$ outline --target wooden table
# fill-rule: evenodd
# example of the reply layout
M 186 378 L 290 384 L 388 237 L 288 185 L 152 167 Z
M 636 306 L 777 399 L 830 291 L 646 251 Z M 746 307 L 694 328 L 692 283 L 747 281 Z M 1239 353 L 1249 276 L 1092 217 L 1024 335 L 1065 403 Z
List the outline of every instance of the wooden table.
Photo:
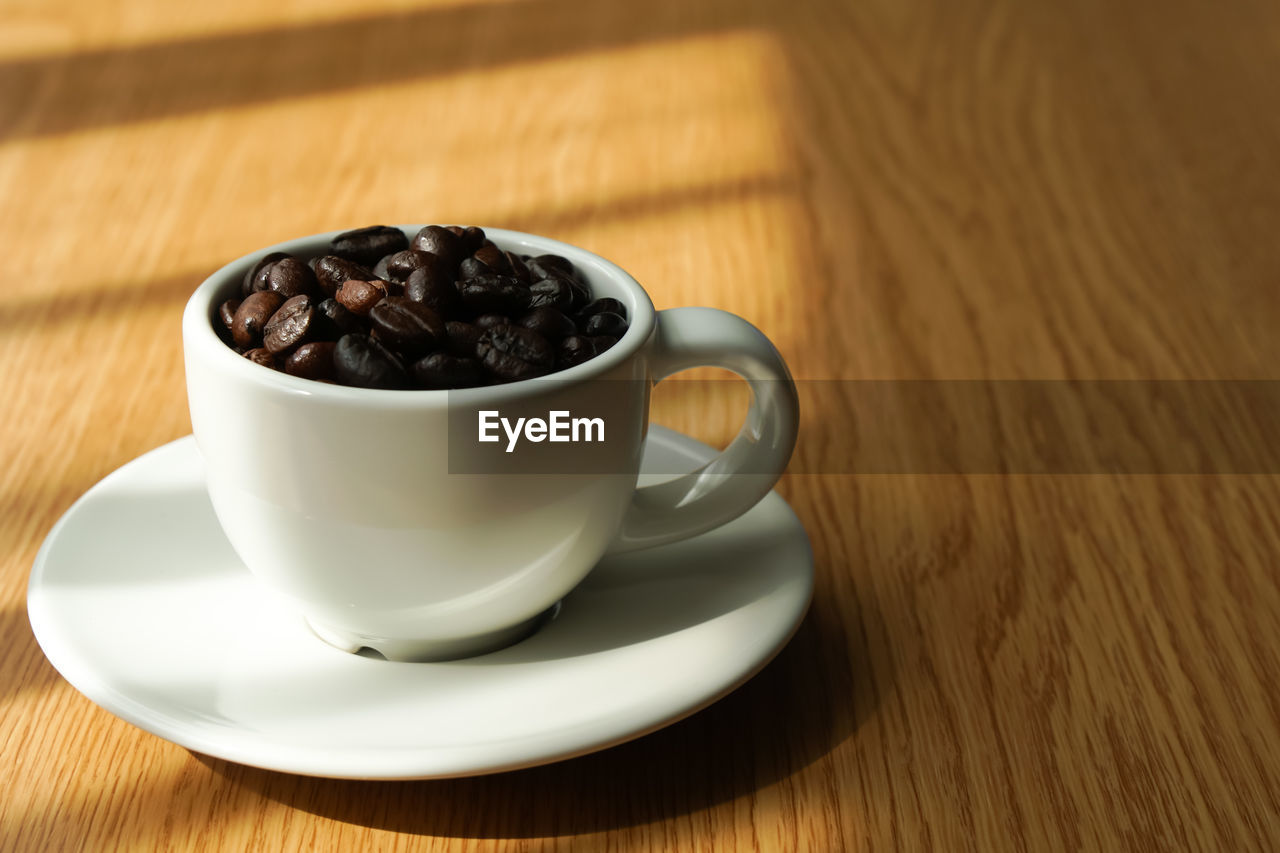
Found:
M 5 0 L 0 6 L 0 244 L 7 256 L 0 305 L 0 780 L 0 849 L 720 850 L 1275 849 L 1280 846 L 1280 490 L 1275 467 L 1239 465 L 1230 473 L 1064 464 L 1042 474 L 991 471 L 862 473 L 848 423 L 869 380 L 1271 380 L 1280 364 L 1280 7 L 1267 2 L 858 2 L 479 0 L 192 4 Z M 227 260 L 278 240 L 338 227 L 409 221 L 466 222 L 545 233 L 612 257 L 647 286 L 659 307 L 704 303 L 742 314 L 772 337 L 814 399 L 791 472 L 778 487 L 808 528 L 816 557 L 816 600 L 798 636 L 760 676 L 708 710 L 633 743 L 560 764 L 483 778 L 405 783 L 337 781 L 286 776 L 198 756 L 118 721 L 66 685 L 37 648 L 24 608 L 27 575 L 40 542 L 75 498 L 120 464 L 188 431 L 178 320 L 192 287 Z M 731 435 L 741 403 L 674 395 L 657 408 L 664 420 L 714 443 Z M 928 432 L 929 412 L 900 427 Z

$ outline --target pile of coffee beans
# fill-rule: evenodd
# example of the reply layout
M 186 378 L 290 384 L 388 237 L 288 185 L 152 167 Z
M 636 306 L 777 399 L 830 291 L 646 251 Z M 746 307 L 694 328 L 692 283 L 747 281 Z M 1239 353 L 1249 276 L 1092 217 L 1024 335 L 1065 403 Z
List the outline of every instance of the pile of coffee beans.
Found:
M 614 298 L 593 299 L 587 284 L 569 260 L 557 255 L 527 256 L 501 250 L 477 227 L 428 225 L 410 240 L 397 228 L 378 225 L 345 232 L 332 240 L 327 255 L 305 259 L 278 252 L 265 255 L 244 275 L 240 296 L 221 303 L 214 326 L 227 344 L 253 362 L 302 378 L 379 389 L 452 389 L 504 383 L 540 376 L 585 362 L 613 346 L 629 327 L 624 306 Z

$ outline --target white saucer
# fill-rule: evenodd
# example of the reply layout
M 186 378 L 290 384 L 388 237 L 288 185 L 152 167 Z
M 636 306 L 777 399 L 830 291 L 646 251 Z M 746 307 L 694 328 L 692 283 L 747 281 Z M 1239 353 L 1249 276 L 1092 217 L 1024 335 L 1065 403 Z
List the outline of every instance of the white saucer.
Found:
M 285 603 L 262 589 L 239 562 L 217 524 L 203 484 L 203 462 L 190 436 L 148 453 L 111 474 L 85 494 L 53 528 L 35 560 L 28 591 L 29 618 L 41 648 L 66 679 L 93 702 L 136 726 L 200 753 L 268 769 L 327 777 L 401 779 L 461 776 L 521 768 L 591 752 L 653 731 L 705 707 L 748 680 L 784 646 L 806 612 L 812 589 L 812 559 L 806 533 L 786 503 L 774 492 L 744 517 L 690 541 L 606 560 L 564 601 L 556 618 L 527 640 L 489 655 L 447 663 L 395 663 L 340 652 L 317 639 Z M 654 426 L 646 450 L 646 468 L 664 471 L 695 468 L 714 451 L 678 433 Z

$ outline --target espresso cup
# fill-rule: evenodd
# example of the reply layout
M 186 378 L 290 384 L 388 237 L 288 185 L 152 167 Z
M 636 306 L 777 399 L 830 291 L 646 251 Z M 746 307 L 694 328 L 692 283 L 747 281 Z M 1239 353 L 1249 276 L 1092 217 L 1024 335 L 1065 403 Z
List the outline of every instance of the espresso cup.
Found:
M 624 304 L 631 325 L 615 345 L 589 361 L 541 378 L 453 391 L 385 390 L 335 385 L 294 377 L 251 362 L 224 344 L 215 329 L 219 304 L 238 295 L 242 277 L 263 254 L 279 250 L 305 259 L 325 254 L 336 231 L 268 246 L 223 267 L 198 286 L 183 312 L 183 338 L 189 405 L 194 437 L 206 464 L 208 491 L 219 523 L 240 559 L 261 582 L 290 599 L 320 638 L 348 652 L 370 647 L 390 660 L 443 660 L 478 654 L 519 640 L 608 553 L 655 547 L 704 533 L 743 514 L 769 492 L 790 459 L 798 428 L 798 399 L 786 365 L 771 342 L 747 321 L 724 311 L 693 306 L 657 311 L 641 286 L 618 266 L 588 251 L 540 236 L 487 228 L 485 234 L 501 249 L 527 255 L 558 254 L 571 261 L 589 284 L 594 298 L 613 297 Z M 637 488 L 652 386 L 669 375 L 696 366 L 724 367 L 745 379 L 753 393 L 744 425 L 724 451 L 697 470 L 656 485 Z M 527 441 L 515 453 L 497 424 L 516 412 L 555 413 L 599 426 L 607 439 L 581 451 L 590 464 L 575 468 L 572 445 L 559 446 L 556 466 L 528 454 L 551 446 Z

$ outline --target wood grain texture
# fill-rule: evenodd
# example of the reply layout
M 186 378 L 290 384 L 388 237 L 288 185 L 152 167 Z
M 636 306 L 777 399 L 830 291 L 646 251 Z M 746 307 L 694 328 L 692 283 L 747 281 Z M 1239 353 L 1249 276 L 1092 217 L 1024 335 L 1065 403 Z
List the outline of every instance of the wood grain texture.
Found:
M 0 0 L 0 244 L 6 254 L 0 330 L 0 849 L 362 849 L 447 851 L 1188 849 L 1273 850 L 1280 847 L 1280 486 L 1275 475 L 1157 476 L 844 475 L 852 448 L 832 426 L 857 414 L 856 382 L 809 411 L 795 472 L 779 485 L 811 534 L 819 579 L 812 613 L 794 641 L 759 677 L 709 710 L 634 743 L 562 764 L 478 779 L 398 784 L 293 778 L 197 756 L 121 723 L 80 696 L 44 660 L 26 622 L 24 585 L 39 543 L 69 504 L 111 469 L 188 430 L 177 317 L 191 288 L 224 261 L 283 238 L 375 222 L 456 221 L 542 232 L 610 256 L 647 286 L 659 307 L 708 303 L 743 315 L 775 339 L 799 379 L 1274 379 L 1280 362 L 1280 86 L 1280 8 L 1269 2 L 923 2 L 904 0 L 607 4 L 578 0 L 185 4 Z M 744 400 L 695 399 L 659 394 L 661 419 L 713 442 L 728 439 Z

